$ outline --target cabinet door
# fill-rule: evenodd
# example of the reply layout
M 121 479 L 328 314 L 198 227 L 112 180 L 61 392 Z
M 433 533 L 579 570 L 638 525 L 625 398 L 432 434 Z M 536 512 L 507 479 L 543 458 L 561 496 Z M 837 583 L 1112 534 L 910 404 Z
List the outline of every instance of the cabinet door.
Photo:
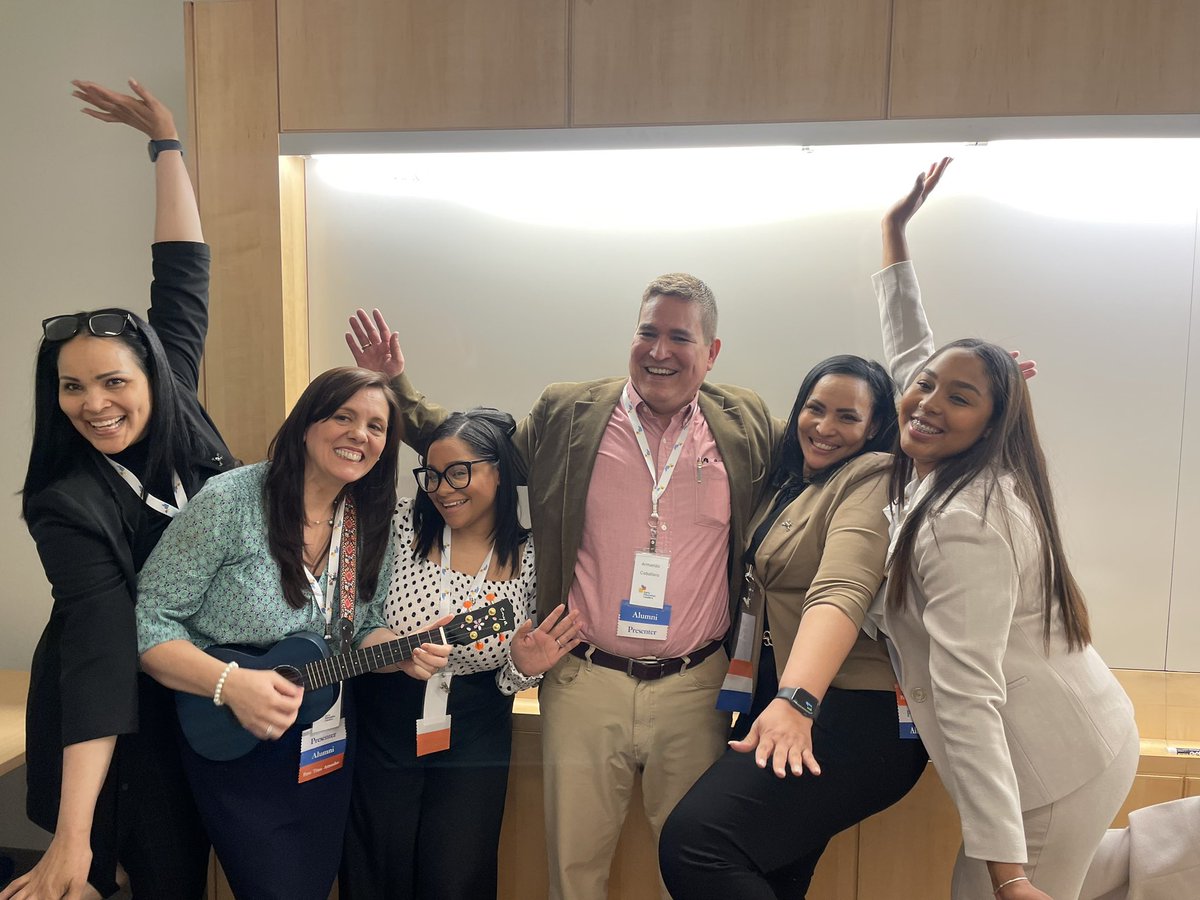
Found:
M 883 117 L 890 0 L 572 0 L 572 125 L 660 124 L 875 119 Z
M 1111 825 L 1114 829 L 1128 827 L 1128 815 L 1131 811 L 1159 803 L 1180 799 L 1184 794 L 1184 779 L 1180 776 L 1138 774 L 1135 778 L 1127 799 Z
M 945 897 L 948 893 L 951 875 L 961 839 L 960 821 L 955 807 L 932 765 L 929 765 L 915 788 L 896 805 L 860 823 L 859 859 L 865 862 L 858 871 L 858 897 L 873 900 L 899 900 L 912 897 Z
M 278 4 L 279 98 L 281 131 L 375 131 L 453 128 L 507 128 L 563 126 L 566 118 L 566 42 L 567 0 L 290 0 Z
M 1200 112 L 1200 14 L 1193 0 L 895 0 L 891 69 L 890 118 L 1058 115 L 1168 114 Z

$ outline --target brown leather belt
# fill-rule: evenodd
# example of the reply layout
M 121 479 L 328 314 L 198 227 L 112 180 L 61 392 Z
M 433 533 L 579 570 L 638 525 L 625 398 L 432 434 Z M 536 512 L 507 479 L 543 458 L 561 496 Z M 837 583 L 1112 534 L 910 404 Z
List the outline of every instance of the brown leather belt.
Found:
M 629 658 L 608 653 L 593 645 L 582 643 L 572 648 L 570 652 L 581 659 L 621 672 L 641 680 L 654 680 L 685 671 L 689 667 L 697 665 L 721 648 L 723 641 L 715 640 L 685 656 L 669 658 Z

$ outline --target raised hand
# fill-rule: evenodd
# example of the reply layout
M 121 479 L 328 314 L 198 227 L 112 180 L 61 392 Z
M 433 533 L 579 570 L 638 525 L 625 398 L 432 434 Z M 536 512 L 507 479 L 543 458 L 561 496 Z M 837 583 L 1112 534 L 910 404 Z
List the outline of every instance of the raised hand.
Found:
M 136 96 L 117 92 L 92 82 L 78 80 L 70 82 L 77 88 L 72 92 L 73 96 L 89 104 L 81 110 L 85 114 L 104 122 L 126 124 L 144 133 L 152 140 L 178 139 L 178 133 L 171 111 L 152 94 L 131 78 L 128 83 Z
M 349 320 L 351 331 L 345 332 L 345 338 L 357 366 L 384 374 L 393 379 L 404 372 L 404 359 L 400 346 L 398 333 L 389 328 L 380 310 L 376 309 L 369 315 L 360 307 Z
M 1035 360 L 1024 360 L 1020 359 L 1020 350 L 1010 350 L 1009 354 L 1017 363 L 1020 373 L 1024 379 L 1028 381 L 1037 375 L 1037 364 Z
M 802 776 L 806 767 L 813 775 L 820 775 L 821 771 L 812 750 L 812 720 L 802 715 L 783 699 L 775 699 L 767 706 L 752 725 L 750 731 L 743 740 L 728 742 L 731 748 L 739 752 L 754 752 L 757 765 L 763 769 L 770 763 L 777 777 L 784 778 L 790 769 L 792 775 Z
M 579 631 L 582 624 L 576 611 L 565 612 L 565 605 L 559 603 L 534 630 L 531 620 L 527 620 L 514 632 L 510 645 L 513 663 L 520 673 L 530 677 L 542 674 L 547 671 L 580 642 Z
M 925 200 L 935 188 L 945 170 L 952 161 L 951 157 L 946 157 L 930 165 L 927 171 L 918 174 L 913 186 L 908 193 L 894 204 L 884 216 L 885 223 L 903 229 L 911 218 L 923 204 Z

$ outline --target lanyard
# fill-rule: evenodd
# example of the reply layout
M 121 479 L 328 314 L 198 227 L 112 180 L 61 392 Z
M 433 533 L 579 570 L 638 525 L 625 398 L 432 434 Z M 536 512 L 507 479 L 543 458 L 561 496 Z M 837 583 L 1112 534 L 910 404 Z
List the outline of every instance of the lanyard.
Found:
M 447 524 L 443 531 L 443 546 L 440 565 L 441 569 L 439 594 L 441 606 L 439 615 L 446 615 L 454 610 L 449 601 L 450 590 L 449 585 L 451 558 L 451 530 Z M 471 598 L 465 605 L 468 609 L 472 607 L 482 592 L 482 587 L 489 569 L 494 550 L 494 544 L 489 550 L 469 589 L 468 593 Z
M 444 668 L 427 682 L 421 723 L 446 716 L 448 697 L 453 673 Z M 445 615 L 454 611 L 450 600 L 451 530 L 447 524 L 443 528 L 439 592 L 440 604 L 439 615 Z M 490 566 L 494 550 L 493 544 L 473 580 L 468 592 L 469 599 L 463 602 L 464 608 L 471 609 L 482 593 L 483 585 Z
M 666 531 L 666 524 L 660 522 L 658 508 L 659 500 L 666 490 L 672 476 L 695 417 L 695 410 L 683 425 L 661 474 L 655 472 L 652 452 L 649 447 L 644 431 L 629 394 L 629 385 L 627 382 L 622 395 L 625 410 L 629 418 L 635 436 L 652 480 L 652 510 L 649 523 L 650 531 L 650 539 L 649 552 L 656 552 L 656 544 L 658 529 Z
M 175 501 L 174 506 L 146 492 L 144 496 L 144 503 L 153 510 L 172 518 L 186 506 L 188 499 L 182 485 L 181 480 L 176 471 L 172 469 L 172 483 Z M 128 469 L 109 457 L 104 457 L 117 473 L 135 492 L 139 497 L 143 496 L 144 487 L 141 481 Z
M 340 567 L 344 538 L 353 543 L 356 536 L 356 521 L 353 504 L 346 495 L 340 500 L 336 510 L 325 572 L 328 585 L 334 587 L 327 598 L 317 579 L 305 564 L 303 570 L 308 581 L 314 602 L 323 615 L 327 640 L 332 637 L 332 628 L 334 597 L 340 583 L 342 618 L 351 619 L 353 612 L 354 569 L 353 562 L 353 545 L 350 551 L 344 579 L 339 581 Z M 347 600 L 350 604 L 347 610 Z

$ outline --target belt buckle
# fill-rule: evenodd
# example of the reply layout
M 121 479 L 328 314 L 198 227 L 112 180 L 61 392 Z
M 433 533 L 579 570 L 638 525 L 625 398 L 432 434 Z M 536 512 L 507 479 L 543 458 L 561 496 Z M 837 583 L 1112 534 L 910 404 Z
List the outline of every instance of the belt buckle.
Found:
M 642 658 L 631 658 L 627 660 L 626 674 L 631 677 L 636 677 L 642 680 L 656 680 L 662 677 L 662 673 L 669 660 L 653 657 L 646 657 Z M 634 675 L 635 666 L 643 668 L 648 674 L 642 675 Z

